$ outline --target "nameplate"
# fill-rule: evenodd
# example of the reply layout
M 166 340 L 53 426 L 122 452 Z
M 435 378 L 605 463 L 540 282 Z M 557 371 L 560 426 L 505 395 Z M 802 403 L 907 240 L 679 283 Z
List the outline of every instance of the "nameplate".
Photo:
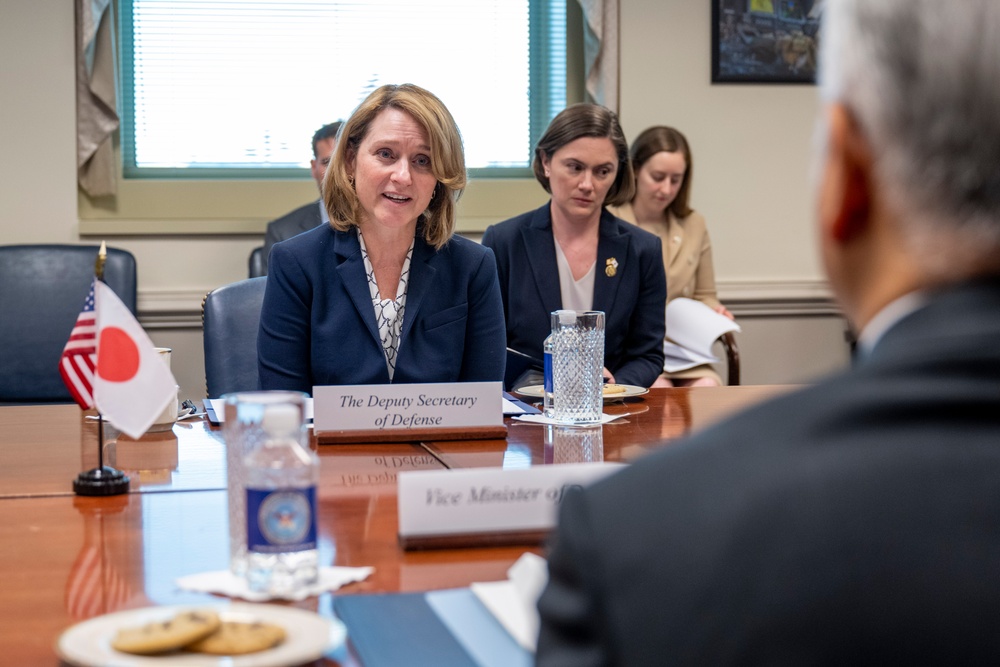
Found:
M 313 388 L 314 406 L 314 430 L 319 444 L 386 442 L 415 442 L 427 440 L 506 438 L 506 428 L 503 422 L 503 390 L 501 382 L 472 382 L 465 383 L 317 386 Z
M 556 523 L 558 506 L 569 486 L 584 486 L 624 467 L 618 463 L 576 463 L 507 470 L 500 468 L 436 471 L 405 471 L 398 474 L 398 500 L 399 540 L 404 549 L 523 544 L 540 544 Z

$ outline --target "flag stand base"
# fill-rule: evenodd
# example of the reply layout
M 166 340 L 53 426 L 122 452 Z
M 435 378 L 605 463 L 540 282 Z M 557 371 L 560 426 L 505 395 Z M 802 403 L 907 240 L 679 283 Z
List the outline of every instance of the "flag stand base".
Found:
M 85 496 L 108 496 L 119 495 L 128 493 L 130 484 L 129 477 L 122 472 L 112 467 L 104 465 L 103 453 L 104 445 L 104 422 L 102 413 L 98 413 L 98 467 L 80 473 L 73 483 L 74 492 L 78 495 Z
M 103 466 L 80 473 L 73 483 L 74 492 L 79 495 L 86 496 L 108 496 L 128 493 L 130 484 L 129 477 L 122 472 L 109 466 Z

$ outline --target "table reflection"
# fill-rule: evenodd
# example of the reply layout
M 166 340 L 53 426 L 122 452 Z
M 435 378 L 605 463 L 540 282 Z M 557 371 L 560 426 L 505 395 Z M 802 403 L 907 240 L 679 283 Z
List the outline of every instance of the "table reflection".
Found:
M 179 464 L 178 438 L 172 429 L 148 434 L 137 440 L 123 434 L 105 444 L 105 461 L 129 475 L 134 485 L 145 487 L 169 485 Z
M 443 464 L 427 452 L 415 446 L 405 445 L 321 445 L 317 448 L 321 463 L 320 493 L 324 496 L 349 496 L 368 495 L 372 493 L 396 493 L 397 474 L 402 471 L 441 469 Z
M 141 554 L 121 531 L 116 523 L 131 522 L 137 518 L 141 528 L 141 512 L 132 507 L 126 495 L 108 498 L 101 505 L 79 499 L 74 504 L 82 519 L 83 539 L 68 573 L 65 586 L 65 607 L 71 619 L 77 621 L 113 611 L 144 606 L 147 600 L 144 594 L 144 568 Z
M 545 463 L 565 463 L 602 462 L 604 458 L 603 425 L 571 427 L 573 426 L 546 425 L 544 442 L 545 450 Z
M 596 461 L 631 462 L 692 432 L 703 429 L 738 410 L 793 388 L 785 386 L 728 387 L 656 389 L 645 395 L 605 404 L 604 413 L 622 417 L 588 433 L 580 427 L 555 427 L 510 420 L 507 439 L 488 441 L 445 441 L 424 443 L 425 448 L 449 468 L 501 467 L 509 469 L 565 462 Z

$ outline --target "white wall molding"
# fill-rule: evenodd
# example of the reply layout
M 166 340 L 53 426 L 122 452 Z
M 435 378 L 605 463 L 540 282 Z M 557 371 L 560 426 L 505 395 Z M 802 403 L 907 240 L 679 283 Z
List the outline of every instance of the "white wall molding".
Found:
M 826 281 L 817 279 L 801 280 L 739 280 L 730 279 L 717 281 L 717 290 L 723 302 L 751 302 L 774 301 L 814 300 L 825 300 L 832 301 L 832 294 Z
M 840 316 L 841 312 L 826 281 L 815 279 L 811 280 L 722 280 L 717 282 L 717 290 L 721 301 L 738 317 L 833 316 Z
M 717 285 L 721 301 L 736 315 L 753 317 L 839 315 L 840 311 L 833 299 L 827 283 L 821 280 L 798 280 L 794 281 L 772 280 L 722 280 Z M 138 296 L 138 308 L 143 325 L 151 328 L 192 327 L 200 328 L 202 304 L 205 296 L 213 287 L 176 290 L 150 289 L 140 290 Z
M 192 312 L 201 313 L 202 302 L 207 294 L 216 287 L 199 288 L 178 290 L 152 289 L 140 289 L 138 293 L 138 309 L 141 314 L 152 313 L 175 312 L 179 313 Z

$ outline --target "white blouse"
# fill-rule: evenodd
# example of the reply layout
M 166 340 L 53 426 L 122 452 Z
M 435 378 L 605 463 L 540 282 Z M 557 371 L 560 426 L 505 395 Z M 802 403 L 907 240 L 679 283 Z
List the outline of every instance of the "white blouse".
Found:
M 562 309 L 583 312 L 592 310 L 595 279 L 595 271 L 596 263 L 591 265 L 587 273 L 578 280 L 574 279 L 569 262 L 557 240 L 555 245 L 562 305 Z
M 358 235 L 376 320 L 384 354 L 386 359 L 388 374 L 391 382 L 393 377 L 398 351 L 401 344 L 400 338 L 405 306 L 411 258 L 413 250 L 412 242 L 405 258 L 397 289 L 396 299 L 383 299 L 379 291 L 373 267 L 369 258 L 363 236 L 359 227 Z

